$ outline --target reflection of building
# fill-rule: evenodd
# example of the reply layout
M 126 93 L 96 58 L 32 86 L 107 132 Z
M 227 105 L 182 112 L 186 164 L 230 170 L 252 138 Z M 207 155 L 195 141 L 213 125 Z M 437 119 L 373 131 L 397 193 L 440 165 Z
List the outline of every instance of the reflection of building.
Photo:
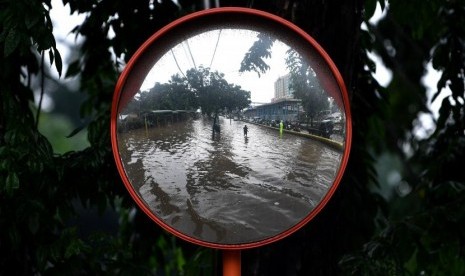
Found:
M 243 114 L 245 118 L 252 119 L 274 120 L 279 121 L 281 120 L 286 121 L 296 121 L 299 117 L 299 113 L 302 113 L 301 100 L 299 99 L 290 99 L 282 98 L 271 103 L 265 104 L 251 108 L 245 110 Z
M 300 99 L 294 99 L 293 91 L 290 87 L 291 81 L 291 74 L 286 75 L 278 78 L 274 83 L 274 97 L 271 101 L 271 103 L 257 105 L 244 111 L 244 116 L 250 119 L 277 120 L 292 121 L 298 120 L 299 114 L 303 112 L 303 110 Z
M 275 81 L 274 86 L 274 100 L 276 100 L 286 98 L 288 99 L 293 98 L 293 92 L 289 87 L 291 82 L 290 78 L 290 74 L 287 74 L 287 75 L 280 77 Z

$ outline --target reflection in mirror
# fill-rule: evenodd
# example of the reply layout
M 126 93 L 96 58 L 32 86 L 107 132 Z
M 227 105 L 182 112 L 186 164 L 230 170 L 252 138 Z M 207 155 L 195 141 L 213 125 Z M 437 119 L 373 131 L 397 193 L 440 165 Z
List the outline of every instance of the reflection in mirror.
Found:
M 335 96 L 323 88 L 318 71 L 299 51 L 269 33 L 240 29 L 215 29 L 179 41 L 155 62 L 137 93 L 119 107 L 117 134 L 120 157 L 129 180 L 145 204 L 161 221 L 187 236 L 207 242 L 225 244 L 240 244 L 254 242 L 275 236 L 299 223 L 319 204 L 332 185 L 340 167 L 345 137 L 345 115 L 340 94 Z

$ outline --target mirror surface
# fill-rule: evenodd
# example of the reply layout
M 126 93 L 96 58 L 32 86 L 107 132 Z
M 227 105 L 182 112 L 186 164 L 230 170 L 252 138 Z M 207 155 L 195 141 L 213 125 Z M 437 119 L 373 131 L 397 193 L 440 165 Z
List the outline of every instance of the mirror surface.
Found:
M 185 235 L 201 241 L 223 244 L 239 244 L 255 242 L 273 237 L 293 227 L 309 215 L 325 196 L 333 184 L 340 168 L 344 150 L 346 119 L 341 95 L 330 93 L 325 87 L 322 75 L 327 71 L 316 68 L 322 59 L 311 60 L 297 49 L 269 33 L 242 29 L 219 28 L 207 30 L 193 36 L 180 38 L 162 55 L 153 62 L 153 66 L 135 94 L 122 95 L 118 108 L 117 139 L 119 154 L 126 175 L 134 190 L 151 212 L 165 224 Z

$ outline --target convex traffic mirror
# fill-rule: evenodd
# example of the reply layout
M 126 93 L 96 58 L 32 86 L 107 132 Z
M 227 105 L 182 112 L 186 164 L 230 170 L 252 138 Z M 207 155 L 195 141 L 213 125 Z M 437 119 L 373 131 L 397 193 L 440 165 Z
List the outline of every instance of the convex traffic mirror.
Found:
M 191 14 L 172 23 L 156 33 L 144 43 L 127 64 L 117 83 L 113 103 L 111 125 L 112 145 L 117 166 L 124 183 L 135 202 L 152 220 L 174 235 L 200 245 L 223 249 L 238 249 L 255 247 L 273 242 L 291 234 L 308 222 L 325 206 L 337 187 L 347 162 L 351 141 L 351 120 L 346 89 L 338 70 L 323 49 L 308 35 L 287 21 L 264 12 L 240 8 L 218 8 Z

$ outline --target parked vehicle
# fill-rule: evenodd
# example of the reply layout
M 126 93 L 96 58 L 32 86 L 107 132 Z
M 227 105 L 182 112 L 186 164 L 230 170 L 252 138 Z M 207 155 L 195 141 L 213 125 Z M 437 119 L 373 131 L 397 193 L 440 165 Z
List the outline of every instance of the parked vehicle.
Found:
M 311 127 L 307 126 L 307 131 L 311 134 L 317 135 L 326 138 L 331 138 L 329 137 L 333 134 L 334 126 L 334 122 L 331 120 L 323 120 L 316 124 L 316 127 Z

